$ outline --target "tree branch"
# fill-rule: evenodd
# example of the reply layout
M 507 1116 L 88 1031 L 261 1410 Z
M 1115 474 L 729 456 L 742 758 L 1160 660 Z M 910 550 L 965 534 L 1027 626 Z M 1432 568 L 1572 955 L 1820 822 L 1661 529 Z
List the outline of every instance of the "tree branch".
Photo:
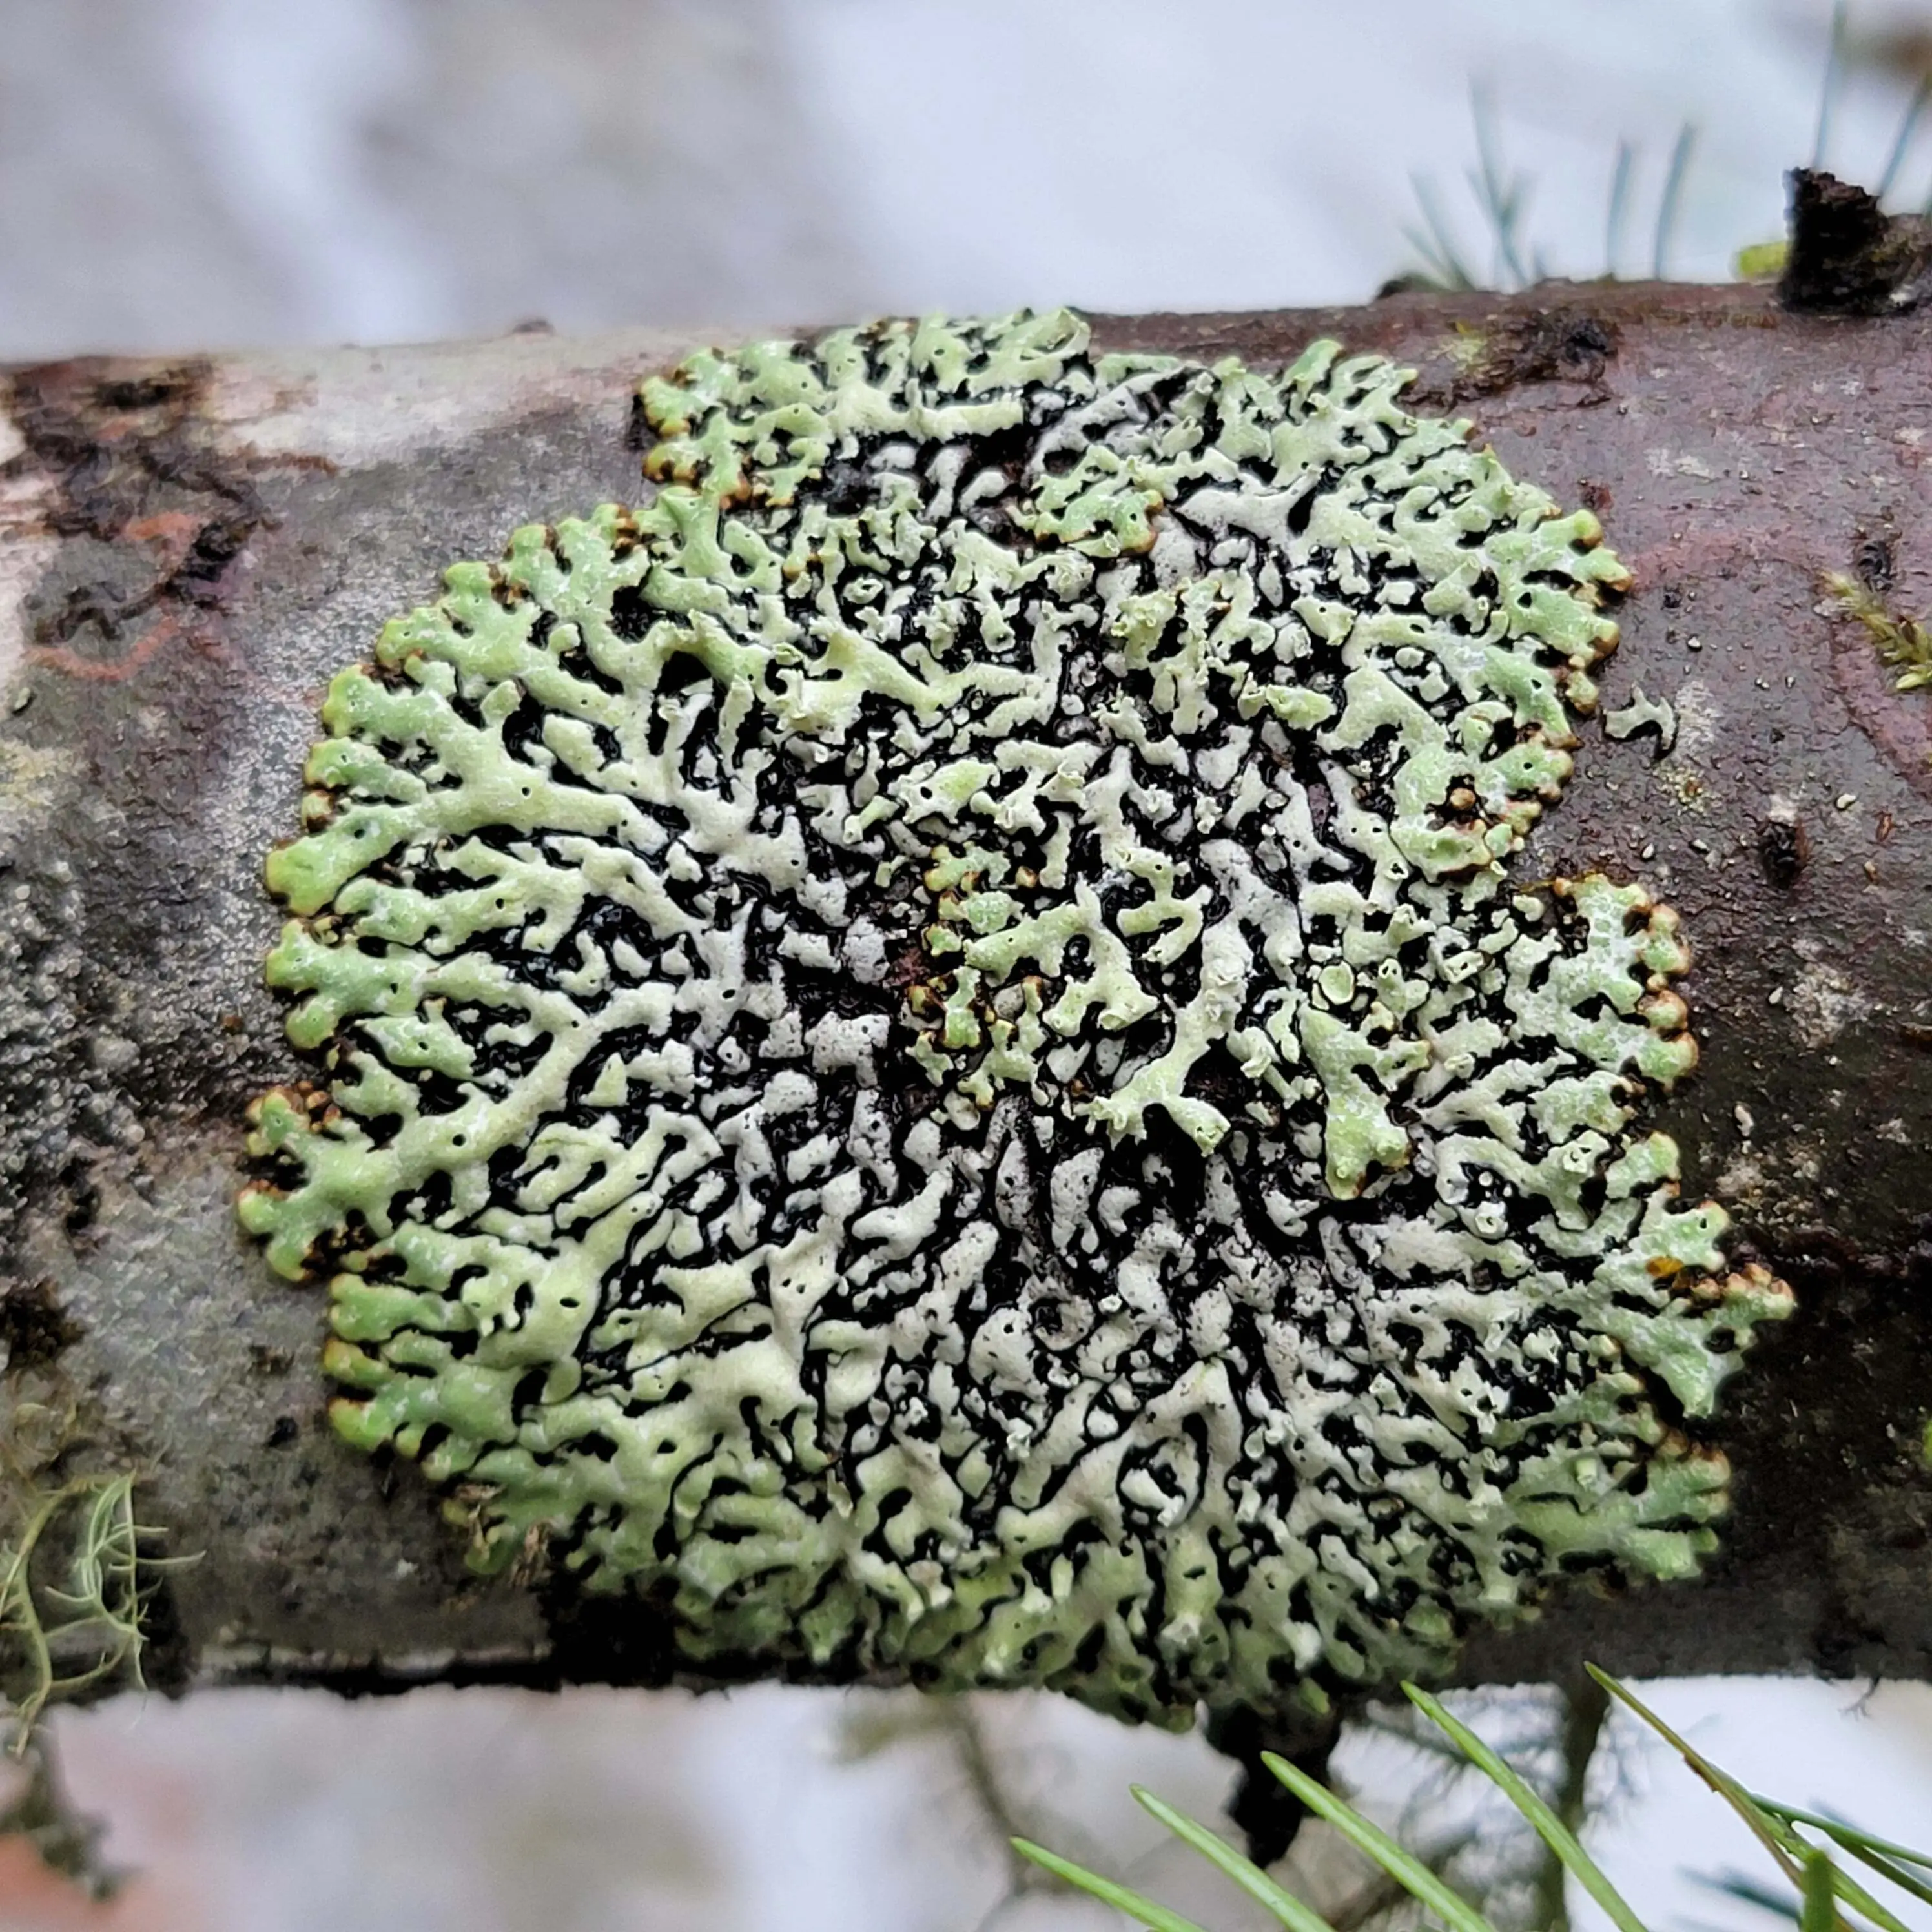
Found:
M 298 1071 L 260 970 L 279 918 L 260 885 L 261 854 L 295 828 L 298 772 L 326 677 L 367 653 L 381 620 L 431 595 L 446 562 L 496 554 L 512 527 L 639 496 L 632 392 L 688 340 L 640 331 L 585 343 L 536 335 L 452 347 L 59 364 L 10 372 L 0 430 L 0 1330 L 19 1366 L 58 1366 L 119 1465 L 143 1473 L 146 1515 L 200 1562 L 167 1575 L 152 1676 L 161 1683 L 688 1678 L 647 1614 L 471 1578 L 416 1472 L 371 1466 L 333 1438 L 323 1418 L 320 1296 L 274 1280 L 234 1222 L 243 1108 Z M 1396 296 L 1360 310 L 1100 320 L 1101 344 L 1277 363 L 1324 333 L 1415 365 L 1417 406 L 1468 414 L 1514 471 L 1596 510 L 1635 579 L 1604 683 L 1608 733 L 1588 728 L 1572 786 L 1519 862 L 1523 876 L 1640 876 L 1682 911 L 1697 964 L 1687 986 L 1702 1065 L 1656 1118 L 1684 1146 L 1687 1193 L 1714 1192 L 1800 1298 L 1797 1317 L 1762 1338 L 1708 1432 L 1736 1472 L 1725 1547 L 1697 1582 L 1608 1594 L 1578 1587 L 1524 1629 L 1476 1635 L 1465 1655 L 1472 1681 L 1564 1676 L 1580 1652 L 1621 1672 L 1802 1670 L 1916 1675 L 1932 1666 L 1932 1494 L 1919 1452 L 1932 1352 L 1932 1246 L 1921 1242 L 1932 1112 L 1932 693 L 1894 691 L 1868 627 L 1820 598 L 1826 573 L 1852 576 L 1900 619 L 1932 609 L 1932 513 L 1924 470 L 1932 324 L 1794 317 L 1754 289 L 1548 286 L 1516 298 Z

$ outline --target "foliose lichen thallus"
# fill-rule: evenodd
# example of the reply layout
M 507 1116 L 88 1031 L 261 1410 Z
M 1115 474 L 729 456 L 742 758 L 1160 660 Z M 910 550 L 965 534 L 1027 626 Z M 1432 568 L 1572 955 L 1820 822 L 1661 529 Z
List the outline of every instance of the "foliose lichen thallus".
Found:
M 1511 860 L 1564 781 L 1624 574 L 1588 513 L 1564 514 L 1450 422 L 1404 410 L 1405 370 L 1321 341 L 1280 372 L 1097 351 L 1065 313 L 892 323 L 699 356 L 644 387 L 652 500 L 515 534 L 502 564 L 466 563 L 330 687 L 302 836 L 268 861 L 290 918 L 268 969 L 321 1076 L 256 1103 L 243 1217 L 280 1273 L 328 1277 L 340 1432 L 419 1459 L 491 1568 L 538 1544 L 587 1591 L 646 1590 L 688 1657 L 946 1686 L 1044 1684 L 1124 1716 L 1185 1724 L 1198 1705 L 1279 1704 L 1442 1668 L 1473 1622 L 1511 1616 L 1563 1570 L 1682 1576 L 1711 1546 L 1726 1470 L 1683 1436 L 1786 1292 L 1760 1268 L 1726 1269 L 1721 1210 L 1676 1200 L 1677 1148 L 1636 1114 L 1692 1066 L 1676 916 L 1628 880 L 1516 879 Z

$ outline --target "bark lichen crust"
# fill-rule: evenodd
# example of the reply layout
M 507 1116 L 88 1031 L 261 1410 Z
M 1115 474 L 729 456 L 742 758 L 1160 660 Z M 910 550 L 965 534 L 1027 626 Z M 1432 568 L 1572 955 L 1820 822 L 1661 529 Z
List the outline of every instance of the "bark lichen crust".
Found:
M 492 1566 L 539 1545 L 590 1589 L 648 1591 L 692 1658 L 760 1656 L 800 1672 L 1056 1687 L 1120 1715 L 1185 1723 L 1198 1703 L 1268 1705 L 1442 1667 L 1472 1620 L 1515 1615 L 1558 1571 L 1682 1576 L 1711 1544 L 1726 1471 L 1670 1425 L 1704 1412 L 1783 1285 L 1724 1262 L 1720 1209 L 1676 1203 L 1674 1144 L 1632 1124 L 1640 1100 L 1691 1066 L 1676 916 L 1631 883 L 1512 880 L 1510 859 L 1566 778 L 1591 668 L 1616 641 L 1599 593 L 1626 581 L 1597 528 L 1397 398 L 1408 372 L 1319 342 L 1283 372 L 1090 351 L 1084 325 L 1066 314 L 879 326 L 698 358 L 644 388 L 653 500 L 516 534 L 501 565 L 466 564 L 330 687 L 302 837 L 271 856 L 268 883 L 292 914 L 268 967 L 327 1084 L 277 1089 L 256 1104 L 244 1220 L 284 1274 L 329 1274 L 340 1432 L 419 1458 Z

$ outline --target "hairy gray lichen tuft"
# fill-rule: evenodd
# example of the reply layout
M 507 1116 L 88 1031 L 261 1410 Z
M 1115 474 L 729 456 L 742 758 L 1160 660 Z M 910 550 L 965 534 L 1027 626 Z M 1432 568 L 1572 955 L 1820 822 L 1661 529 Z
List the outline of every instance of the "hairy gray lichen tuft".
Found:
M 1472 1620 L 1511 1615 L 1560 1570 L 1683 1575 L 1709 1546 L 1725 1472 L 1663 1419 L 1702 1414 L 1783 1286 L 1724 1263 L 1719 1208 L 1676 1205 L 1675 1145 L 1632 1126 L 1638 1102 L 1691 1066 L 1675 916 L 1629 883 L 1511 881 L 1508 861 L 1566 776 L 1591 668 L 1616 640 L 1598 594 L 1626 580 L 1587 513 L 1564 516 L 1450 422 L 1414 418 L 1397 401 L 1408 372 L 1321 342 L 1282 373 L 1090 351 L 1084 324 L 1066 314 L 878 326 L 700 357 L 644 388 L 654 500 L 516 535 L 502 565 L 466 564 L 330 688 L 303 837 L 272 856 L 268 879 L 293 916 L 268 963 L 297 1047 L 325 1056 L 328 1082 L 258 1102 L 244 1217 L 284 1274 L 330 1274 L 342 1433 L 420 1458 L 493 1566 L 539 1542 L 590 1589 L 647 1586 L 692 1656 L 765 1654 L 778 1667 L 1059 1688 L 1120 1714 L 1164 1720 L 1439 1668 Z

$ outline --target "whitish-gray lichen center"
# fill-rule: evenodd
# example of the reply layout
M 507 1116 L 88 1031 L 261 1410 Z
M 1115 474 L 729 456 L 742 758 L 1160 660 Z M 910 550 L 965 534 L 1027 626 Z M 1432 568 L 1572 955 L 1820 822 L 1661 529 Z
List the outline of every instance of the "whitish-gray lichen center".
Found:
M 1657 1410 L 1702 1413 L 1753 1322 L 1783 1306 L 1761 1271 L 1723 1276 L 1718 1210 L 1674 1205 L 1675 1148 L 1630 1126 L 1638 1100 L 1689 1066 L 1674 918 L 1631 884 L 1512 885 L 1507 862 L 1564 778 L 1589 667 L 1615 640 L 1596 593 L 1622 579 L 1595 530 L 1396 400 L 1404 372 L 1319 344 L 1283 374 L 1092 352 L 1065 315 L 892 326 L 699 358 L 644 392 L 661 490 L 647 508 L 518 534 L 502 566 L 467 566 L 331 688 L 308 834 L 270 862 L 293 918 L 269 963 L 298 1045 L 328 1056 L 329 1085 L 266 1097 L 244 1215 L 285 1272 L 332 1269 L 338 1424 L 355 1442 L 396 1444 L 461 1492 L 482 1561 L 506 1561 L 535 1531 L 592 1587 L 667 1586 L 688 1648 L 946 1683 L 1044 1682 L 1127 1714 L 1166 1716 L 1435 1666 L 1472 1616 L 1505 1614 L 1564 1566 L 1682 1572 L 1708 1540 L 1723 1471 L 1669 1436 Z

